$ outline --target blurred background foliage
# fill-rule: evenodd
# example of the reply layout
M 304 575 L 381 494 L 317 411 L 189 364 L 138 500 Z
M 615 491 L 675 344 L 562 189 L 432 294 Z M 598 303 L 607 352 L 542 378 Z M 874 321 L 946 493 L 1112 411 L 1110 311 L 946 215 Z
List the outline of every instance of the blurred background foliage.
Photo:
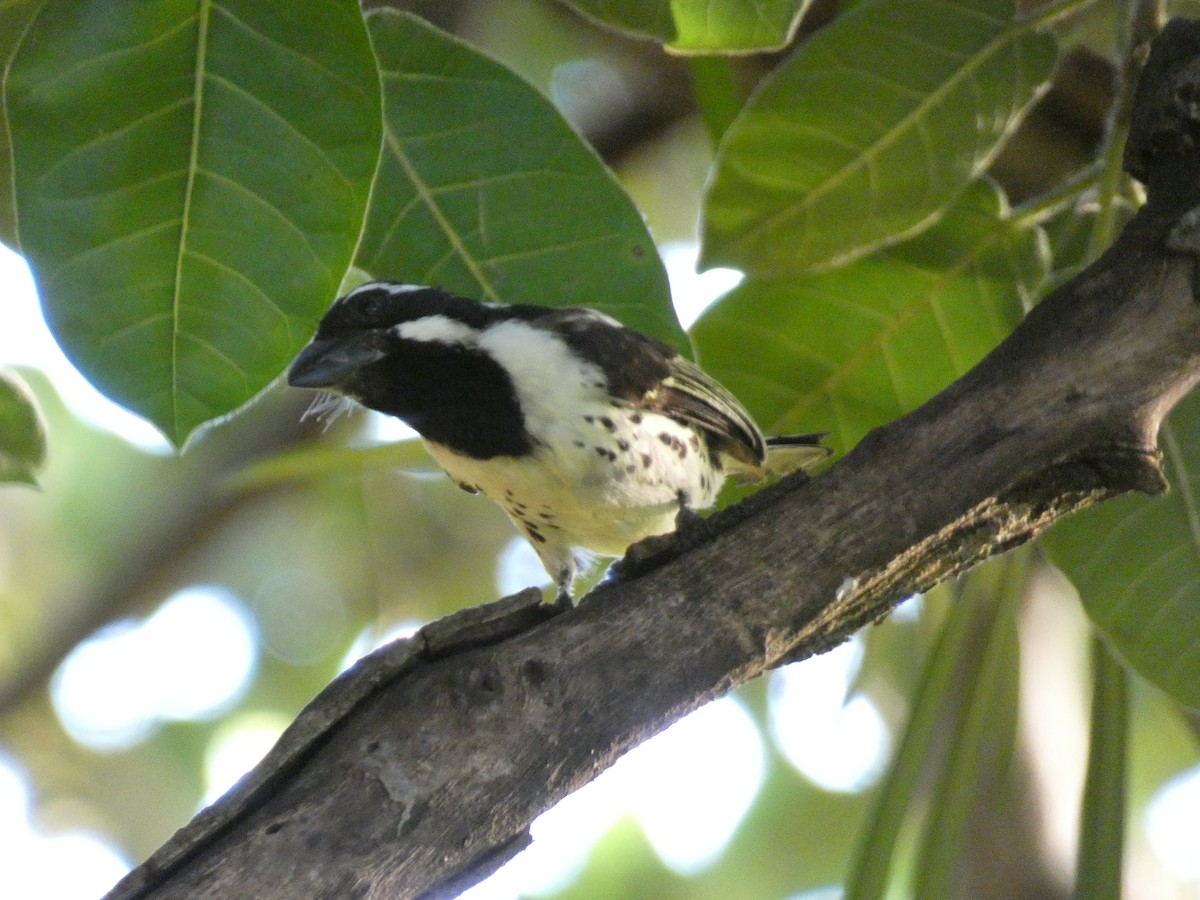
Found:
M 1140 196 L 1119 174 L 1120 145 L 1105 130 L 1141 5 L 1110 1 L 1021 5 L 1045 30 L 1015 26 L 1006 2 L 793 1 L 709 3 L 426 2 L 397 4 L 420 18 L 372 17 L 369 29 L 383 74 L 383 161 L 368 205 L 369 155 L 329 145 L 348 186 L 319 216 L 368 223 L 353 262 L 367 274 L 429 281 L 504 300 L 590 303 L 693 351 L 772 430 L 827 429 L 839 451 L 932 395 L 998 342 L 1028 307 L 1103 247 Z M 203 334 L 204 320 L 114 348 L 102 342 L 113 329 L 88 278 L 59 276 L 61 227 L 75 227 L 40 190 L 53 158 L 75 164 L 91 138 L 72 144 L 33 114 L 58 97 L 35 81 L 57 52 L 50 38 L 11 57 L 14 29 L 36 13 L 47 35 L 106 40 L 107 6 L 72 31 L 68 4 L 11 3 L 0 18 L 9 55 L 16 208 L 0 209 L 2 237 L 31 260 L 55 336 L 92 380 L 149 417 L 187 451 L 176 454 L 153 429 L 110 410 L 44 348 L 29 274 L 18 257 L 5 258 L 0 398 L 0 558 L 0 896 L 94 897 L 230 784 L 330 679 L 374 644 L 544 577 L 499 510 L 454 488 L 395 427 L 358 413 L 323 427 L 302 417 L 310 398 L 240 376 L 209 384 L 201 356 L 203 410 L 151 396 L 154 365 L 188 375 L 178 340 Z M 1192 458 L 1200 440 L 1195 401 L 1184 402 L 1163 439 L 1173 491 L 1166 499 L 1127 498 L 1058 526 L 1046 544 L 1020 550 L 914 600 L 840 649 L 748 685 L 657 737 L 536 824 L 534 848 L 474 893 L 475 897 L 1070 897 L 1200 898 L 1200 606 Z M 288 280 L 270 341 L 225 346 L 276 372 L 307 337 L 355 249 L 344 237 L 322 244 L 328 269 Z M 493 172 L 475 171 L 431 226 L 408 204 L 453 165 L 520 174 L 513 191 L 486 194 L 503 249 L 472 227 Z M 343 47 L 369 145 L 372 87 L 350 52 L 368 46 L 342 2 L 322 26 L 359 35 Z M 481 107 L 462 133 L 446 131 L 464 108 L 443 92 L 405 108 L 431 72 L 487 86 L 462 98 Z M 876 149 L 807 145 L 813 118 Z M 545 155 L 572 172 L 571 200 L 546 183 Z M 202 275 L 179 291 L 220 322 Z M 684 324 L 721 292 L 685 336 L 672 317 L 660 253 Z M 938 70 L 923 27 L 961 56 Z M 914 114 L 886 89 L 889 71 L 920 101 Z M 156 318 L 151 287 L 130 302 L 137 322 Z M 743 272 L 695 276 L 697 254 Z M 614 182 L 557 118 L 560 113 L 616 175 Z M 225 165 L 219 140 L 199 144 L 207 165 Z M 137 353 L 156 341 L 171 349 L 143 369 Z M 256 395 L 253 403 L 193 434 L 194 427 Z M 230 19 L 252 7 L 217 4 Z

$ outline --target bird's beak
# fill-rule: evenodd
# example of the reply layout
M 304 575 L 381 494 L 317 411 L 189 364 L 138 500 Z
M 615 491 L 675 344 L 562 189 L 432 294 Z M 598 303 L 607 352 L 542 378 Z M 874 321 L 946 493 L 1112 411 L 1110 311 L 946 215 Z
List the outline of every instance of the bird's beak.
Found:
M 315 339 L 301 351 L 288 370 L 287 380 L 290 386 L 314 389 L 326 389 L 335 388 L 343 383 L 361 367 L 377 361 L 385 355 L 377 334 L 373 331 L 351 337 Z

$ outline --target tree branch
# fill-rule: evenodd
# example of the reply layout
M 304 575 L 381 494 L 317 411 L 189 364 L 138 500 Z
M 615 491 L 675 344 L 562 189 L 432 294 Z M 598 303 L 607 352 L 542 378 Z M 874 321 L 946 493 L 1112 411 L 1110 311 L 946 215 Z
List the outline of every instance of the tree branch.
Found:
M 556 615 L 529 592 L 451 617 L 367 658 L 312 702 L 264 763 L 121 883 L 109 897 L 290 896 L 444 897 L 483 877 L 527 842 L 529 820 L 608 766 L 617 756 L 693 708 L 776 665 L 825 650 L 911 595 L 1038 534 L 1062 515 L 1126 491 L 1162 492 L 1156 434 L 1165 414 L 1200 378 L 1200 310 L 1194 292 L 1197 260 L 1188 212 L 1200 206 L 1200 25 L 1176 22 L 1164 31 L 1146 67 L 1135 108 L 1126 167 L 1149 186 L 1149 201 L 1100 260 L 1033 310 L 1013 333 L 972 371 L 919 409 L 875 433 L 815 480 L 788 479 L 631 559 L 573 609 Z

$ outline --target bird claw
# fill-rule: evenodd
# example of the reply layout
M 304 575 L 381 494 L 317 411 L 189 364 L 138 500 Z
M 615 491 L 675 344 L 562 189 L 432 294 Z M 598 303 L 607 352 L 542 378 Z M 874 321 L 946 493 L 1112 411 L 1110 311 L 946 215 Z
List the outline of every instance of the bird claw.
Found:
M 676 516 L 675 523 L 675 531 L 680 532 L 685 530 L 694 528 L 704 521 L 703 517 L 692 509 L 681 504 Z

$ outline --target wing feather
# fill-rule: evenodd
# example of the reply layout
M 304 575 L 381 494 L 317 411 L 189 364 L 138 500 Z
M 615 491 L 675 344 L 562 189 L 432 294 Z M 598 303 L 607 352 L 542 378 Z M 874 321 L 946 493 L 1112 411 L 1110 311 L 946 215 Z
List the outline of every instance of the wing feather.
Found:
M 750 466 L 760 465 L 766 457 L 766 447 L 763 435 L 747 411 L 731 392 L 689 360 L 677 355 L 669 364 L 669 371 L 660 384 L 646 399 L 646 406 L 702 428 L 717 439 L 716 447 Z
M 552 329 L 582 356 L 595 362 L 605 374 L 610 394 L 637 407 L 656 412 L 699 427 L 709 435 L 712 446 L 749 466 L 760 466 L 766 458 L 766 445 L 763 435 L 741 403 L 717 381 L 668 345 L 624 326 L 607 316 L 592 310 L 574 308 L 534 311 L 530 308 L 527 314 L 533 322 Z

